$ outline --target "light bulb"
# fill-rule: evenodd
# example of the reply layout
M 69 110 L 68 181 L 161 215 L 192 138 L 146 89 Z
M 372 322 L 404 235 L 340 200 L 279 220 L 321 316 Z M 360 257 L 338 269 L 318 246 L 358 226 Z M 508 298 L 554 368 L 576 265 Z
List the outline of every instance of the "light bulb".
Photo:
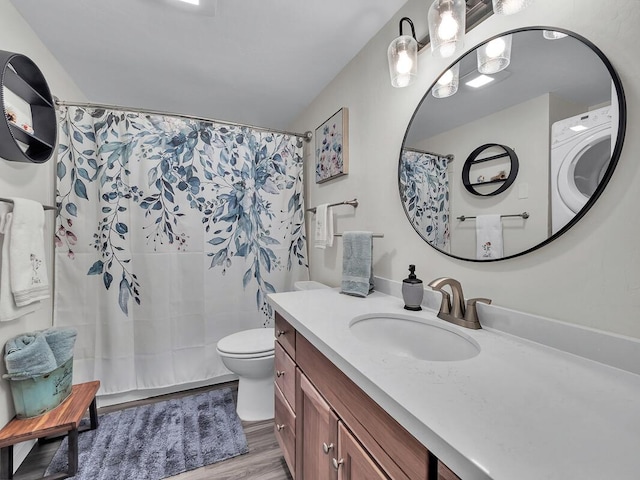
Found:
M 403 88 L 411 84 L 411 76 L 408 74 L 401 74 L 396 77 L 394 86 L 397 88 Z
M 398 51 L 398 57 L 396 65 L 396 71 L 401 75 L 408 75 L 411 71 L 413 66 L 413 62 L 406 51 Z
M 437 31 L 439 38 L 443 40 L 449 40 L 453 38 L 457 35 L 459 28 L 458 22 L 453 17 L 452 11 L 447 11 L 442 13 Z
M 489 57 L 494 58 L 498 57 L 504 53 L 506 45 L 505 41 L 501 38 L 496 38 L 488 43 L 486 46 L 486 55 Z

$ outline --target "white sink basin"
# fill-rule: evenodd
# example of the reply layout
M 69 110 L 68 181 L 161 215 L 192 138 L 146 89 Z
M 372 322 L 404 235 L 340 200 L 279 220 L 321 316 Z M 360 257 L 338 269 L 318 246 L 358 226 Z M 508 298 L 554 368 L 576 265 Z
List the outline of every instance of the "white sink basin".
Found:
M 480 353 L 480 348 L 477 342 L 454 327 L 435 317 L 431 319 L 405 314 L 369 314 L 356 317 L 351 321 L 349 327 L 354 336 L 362 342 L 398 356 L 431 361 L 457 361 L 464 360 L 474 357 Z

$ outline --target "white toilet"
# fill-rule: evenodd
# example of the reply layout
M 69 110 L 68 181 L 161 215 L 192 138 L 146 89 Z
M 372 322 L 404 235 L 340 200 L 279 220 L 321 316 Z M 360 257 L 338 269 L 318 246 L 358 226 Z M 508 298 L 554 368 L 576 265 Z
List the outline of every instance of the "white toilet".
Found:
M 225 337 L 217 343 L 217 351 L 224 365 L 239 377 L 237 406 L 236 410 L 240 420 L 251 421 L 266 420 L 274 417 L 274 328 L 258 328 L 242 331 Z
M 240 419 L 246 421 L 256 421 L 274 418 L 274 328 L 257 328 L 234 333 L 219 340 L 217 344 L 217 351 L 224 365 L 239 377 L 237 406 L 236 410 Z M 325 285 L 315 281 L 301 281 L 294 284 L 294 290 L 305 290 L 325 288 L 330 288 Z

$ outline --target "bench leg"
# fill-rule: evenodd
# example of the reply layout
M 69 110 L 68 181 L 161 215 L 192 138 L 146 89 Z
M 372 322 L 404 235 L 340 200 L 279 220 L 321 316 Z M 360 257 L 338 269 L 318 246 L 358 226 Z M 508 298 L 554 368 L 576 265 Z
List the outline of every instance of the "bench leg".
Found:
M 0 449 L 0 480 L 11 480 L 13 477 L 13 445 L 9 445 Z
M 99 425 L 97 410 L 96 398 L 94 397 L 91 403 L 89 408 L 90 420 L 90 429 L 92 430 L 96 429 Z
M 78 467 L 78 431 L 76 427 L 68 432 L 68 476 L 73 476 L 77 473 Z

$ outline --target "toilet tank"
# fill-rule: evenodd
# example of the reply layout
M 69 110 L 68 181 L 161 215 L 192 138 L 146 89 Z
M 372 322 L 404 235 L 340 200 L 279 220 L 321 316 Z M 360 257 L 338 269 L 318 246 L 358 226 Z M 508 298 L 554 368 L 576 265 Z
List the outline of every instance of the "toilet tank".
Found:
M 294 290 L 297 291 L 307 290 L 320 289 L 329 289 L 330 287 L 326 285 L 319 282 L 313 281 L 298 281 L 294 283 Z

